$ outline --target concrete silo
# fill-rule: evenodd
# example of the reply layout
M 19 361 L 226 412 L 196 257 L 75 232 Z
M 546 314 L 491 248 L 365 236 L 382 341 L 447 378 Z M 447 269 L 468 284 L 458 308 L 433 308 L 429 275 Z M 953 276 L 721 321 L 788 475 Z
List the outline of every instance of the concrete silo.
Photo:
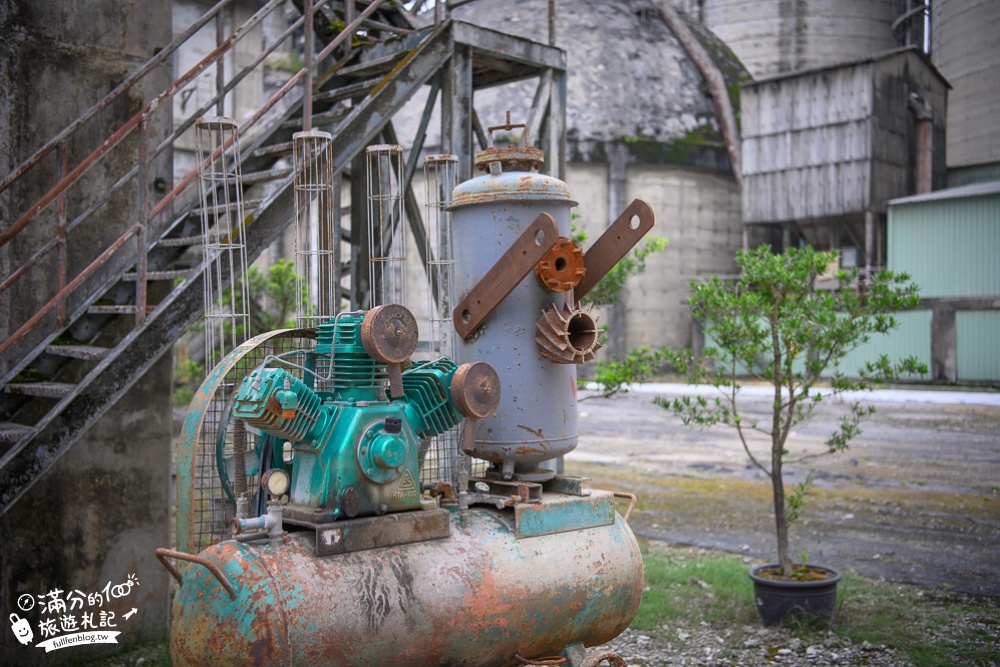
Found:
M 901 46 L 922 43 L 922 20 L 915 11 L 910 17 L 902 18 L 920 3 L 908 0 L 681 0 L 675 3 L 711 30 L 731 48 L 755 78 L 832 65 Z
M 1000 135 L 995 131 L 997 110 L 1000 106 L 1000 88 L 996 84 L 996 73 L 1000 66 L 1000 49 L 996 45 L 996 36 L 1000 28 L 1000 3 L 989 0 L 936 0 L 932 3 L 931 32 L 931 58 L 953 87 L 949 94 L 947 124 L 947 162 L 949 170 L 949 185 L 960 185 L 975 182 L 1000 180 Z

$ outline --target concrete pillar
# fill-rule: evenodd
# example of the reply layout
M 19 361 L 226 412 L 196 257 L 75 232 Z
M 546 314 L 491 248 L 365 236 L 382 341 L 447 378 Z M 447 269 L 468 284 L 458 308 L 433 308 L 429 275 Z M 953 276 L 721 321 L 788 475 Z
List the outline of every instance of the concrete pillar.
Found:
M 628 151 L 624 143 L 614 143 L 609 145 L 608 156 L 608 210 L 609 214 L 608 225 L 626 208 L 627 169 Z M 608 339 L 608 348 L 604 354 L 609 358 L 624 358 L 628 354 L 627 321 L 627 298 L 626 289 L 621 289 L 618 301 L 610 307 Z
M 168 611 L 168 577 L 154 558 L 153 549 L 170 544 L 170 417 L 171 365 L 168 357 L 162 360 L 0 519 L 0 612 L 6 621 L 13 612 L 29 621 L 35 636 L 31 646 L 21 646 L 11 631 L 0 632 L 0 664 L 32 665 L 79 661 L 119 648 L 115 645 L 68 646 L 50 654 L 33 646 L 44 639 L 38 625 L 54 617 L 61 636 L 72 622 L 79 628 L 87 611 L 99 629 L 120 632 L 118 644 L 166 636 Z M 0 158 L 0 173 L 8 173 L 171 40 L 171 3 L 167 0 L 14 0 L 0 10 Z M 172 79 L 169 61 L 145 83 L 122 96 L 67 143 L 70 170 Z M 67 255 L 72 277 L 93 254 L 137 221 L 135 186 L 125 189 L 85 229 L 70 238 Z M 0 196 L 0 220 L 10 222 L 56 183 L 57 165 L 52 155 L 15 186 Z M 56 215 L 48 211 L 15 241 L 0 250 L 0 273 L 7 274 L 53 234 Z M 99 192 L 118 179 L 126 162 L 136 160 L 136 139 L 129 137 L 125 150 L 116 150 L 80 182 L 77 192 Z M 25 296 L 0 303 L 0 321 L 23 321 L 23 315 L 38 309 L 37 297 L 50 294 L 54 272 L 45 268 L 25 286 Z M 126 594 L 96 605 L 89 596 L 131 580 L 139 582 Z M 171 183 L 169 151 L 150 168 L 150 183 Z M 150 125 L 151 144 L 156 145 L 171 128 L 169 108 Z M 65 612 L 45 614 L 38 596 L 54 593 L 65 602 Z M 99 344 L 110 344 L 128 333 L 133 324 L 124 322 L 118 330 L 105 332 Z M 71 216 L 79 213 L 80 195 L 67 198 Z M 161 193 L 151 184 L 148 195 L 152 201 Z M 71 601 L 84 593 L 84 603 Z
M 933 304 L 931 327 L 931 366 L 932 380 L 943 380 L 953 383 L 958 382 L 957 361 L 957 344 L 956 309 L 946 304 Z

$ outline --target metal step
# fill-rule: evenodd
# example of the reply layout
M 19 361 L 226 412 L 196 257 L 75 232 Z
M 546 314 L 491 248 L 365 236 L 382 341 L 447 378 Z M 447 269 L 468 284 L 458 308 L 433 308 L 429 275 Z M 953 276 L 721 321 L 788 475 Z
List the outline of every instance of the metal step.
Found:
M 45 398 L 62 398 L 68 395 L 75 389 L 77 385 L 57 382 L 27 382 L 21 383 L 9 383 L 6 388 L 6 392 Z
M 377 85 L 378 81 L 374 80 L 366 80 L 343 86 L 335 89 L 314 94 L 313 99 L 314 104 L 331 102 L 331 103 L 346 99 L 354 98 L 368 93 Z
M 0 422 L 0 445 L 11 445 L 15 443 L 25 435 L 31 432 L 33 428 L 26 425 L 9 422 Z
M 109 348 L 84 345 L 48 345 L 45 349 L 46 353 L 53 355 L 77 359 L 92 361 L 98 361 L 104 358 L 109 351 Z
M 264 201 L 263 199 L 251 199 L 242 201 L 242 205 L 245 211 L 254 209 Z M 237 209 L 238 204 L 235 202 L 220 206 L 214 206 L 212 210 L 218 210 L 233 211 Z M 200 217 L 204 209 L 200 207 L 196 207 L 190 211 L 190 215 L 198 216 Z
M 273 181 L 280 180 L 289 176 L 292 172 L 292 168 L 277 168 L 269 170 L 256 172 L 246 173 L 242 174 L 242 181 L 244 186 Z
M 314 114 L 312 117 L 312 123 L 314 127 L 319 127 L 338 124 L 353 111 L 353 107 L 338 105 L 333 110 L 321 113 Z M 292 119 L 282 124 L 281 129 L 301 129 L 302 123 L 302 119 Z
M 168 238 L 163 238 L 156 242 L 156 246 L 161 247 L 184 247 L 197 245 L 201 245 L 203 241 L 203 235 L 197 235 L 195 236 Z
M 133 314 L 138 310 L 134 304 L 125 304 L 123 305 L 92 305 L 87 309 L 87 313 L 97 315 L 122 314 Z M 147 305 L 146 312 L 150 313 L 154 311 L 157 306 Z
M 252 151 L 251 157 L 271 157 L 291 155 L 293 151 L 293 141 L 279 143 L 262 146 Z
M 173 280 L 177 278 L 185 278 L 191 273 L 191 269 L 183 270 L 159 271 L 151 271 L 147 272 L 147 281 L 162 281 Z M 121 280 L 125 281 L 134 282 L 137 280 L 137 274 L 133 272 L 129 272 L 121 275 Z

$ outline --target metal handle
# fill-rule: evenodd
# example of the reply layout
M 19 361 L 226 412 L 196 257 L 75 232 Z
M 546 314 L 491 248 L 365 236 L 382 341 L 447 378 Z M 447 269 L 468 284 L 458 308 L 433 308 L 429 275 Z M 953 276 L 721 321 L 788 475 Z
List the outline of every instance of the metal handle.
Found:
M 623 492 L 613 491 L 613 496 L 617 498 L 625 498 L 630 500 L 629 506 L 623 516 L 624 520 L 627 524 L 637 503 L 637 498 L 634 494 Z
M 182 575 L 176 567 L 166 559 L 171 558 L 187 561 L 205 567 L 219 582 L 228 593 L 231 599 L 236 599 L 236 593 L 232 585 L 216 564 L 202 557 L 164 548 L 156 548 L 155 553 L 156 557 L 167 571 L 177 580 L 179 584 L 183 585 Z

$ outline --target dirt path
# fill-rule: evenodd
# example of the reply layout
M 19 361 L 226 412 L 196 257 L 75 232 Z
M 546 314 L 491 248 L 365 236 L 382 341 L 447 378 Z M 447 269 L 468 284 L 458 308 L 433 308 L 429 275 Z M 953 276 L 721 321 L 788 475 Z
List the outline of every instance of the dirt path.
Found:
M 792 553 L 807 553 L 811 561 L 876 577 L 979 594 L 1000 595 L 1000 406 L 916 402 L 879 397 L 877 414 L 870 418 L 848 452 L 787 467 L 786 483 L 802 481 L 811 467 L 816 468 L 816 483 L 800 520 L 791 529 Z M 690 430 L 668 412 L 650 403 L 652 393 L 632 393 L 609 399 L 597 398 L 580 402 L 580 446 L 566 458 L 566 473 L 592 477 L 594 485 L 634 491 L 641 499 L 631 523 L 637 534 L 660 540 L 769 558 L 774 554 L 770 490 L 764 474 L 749 464 L 733 432 L 722 429 Z M 794 434 L 789 457 L 824 451 L 823 443 L 847 405 L 826 401 L 814 420 Z M 750 409 L 762 417 L 769 406 L 765 397 L 751 399 Z M 762 440 L 751 447 L 766 458 L 767 444 Z

